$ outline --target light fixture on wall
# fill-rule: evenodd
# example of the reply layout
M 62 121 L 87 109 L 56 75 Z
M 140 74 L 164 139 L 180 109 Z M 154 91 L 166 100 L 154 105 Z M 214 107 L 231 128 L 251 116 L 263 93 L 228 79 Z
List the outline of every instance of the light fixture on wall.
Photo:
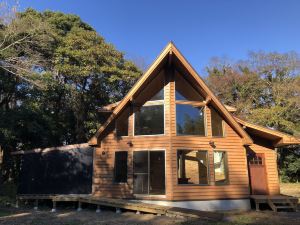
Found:
M 215 142 L 211 140 L 210 139 L 209 144 L 210 146 L 214 148 L 216 148 Z
M 132 141 L 129 141 L 127 142 L 128 146 L 132 147 L 133 145 Z

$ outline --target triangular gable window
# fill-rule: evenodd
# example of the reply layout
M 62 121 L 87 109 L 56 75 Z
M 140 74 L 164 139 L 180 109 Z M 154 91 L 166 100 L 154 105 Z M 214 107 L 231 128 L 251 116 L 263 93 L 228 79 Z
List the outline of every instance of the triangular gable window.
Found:
M 180 92 L 176 90 L 175 95 L 175 99 L 178 100 L 187 100 L 184 96 L 180 94 Z
M 175 96 L 176 100 L 193 101 L 203 101 L 204 99 L 202 95 L 196 90 L 195 89 L 183 76 L 176 71 L 175 76 L 175 89 L 176 91 Z
M 153 96 L 150 100 L 150 101 L 163 100 L 164 100 L 164 88 L 163 88 Z

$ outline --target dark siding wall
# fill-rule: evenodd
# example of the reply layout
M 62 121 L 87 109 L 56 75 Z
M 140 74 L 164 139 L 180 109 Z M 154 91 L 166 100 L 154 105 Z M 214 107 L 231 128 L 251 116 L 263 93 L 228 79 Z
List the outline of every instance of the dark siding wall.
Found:
M 18 193 L 21 194 L 87 194 L 91 193 L 92 187 L 93 161 L 93 148 L 73 148 L 75 149 L 61 151 L 59 150 L 50 151 L 45 153 L 30 153 L 21 155 L 21 169 L 19 179 Z

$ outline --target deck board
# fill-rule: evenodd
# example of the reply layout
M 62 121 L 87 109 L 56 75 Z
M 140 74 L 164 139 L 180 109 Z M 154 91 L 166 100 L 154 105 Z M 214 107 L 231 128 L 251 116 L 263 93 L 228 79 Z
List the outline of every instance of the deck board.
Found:
M 19 200 L 51 200 L 56 203 L 57 202 L 75 202 L 91 204 L 99 206 L 104 206 L 136 211 L 156 214 L 161 215 L 166 215 L 172 217 L 200 218 L 208 220 L 216 221 L 222 219 L 223 215 L 222 213 L 210 212 L 188 209 L 176 207 L 164 206 L 155 204 L 143 203 L 135 200 L 127 199 L 119 199 L 109 198 L 97 197 L 90 195 L 18 195 L 17 198 Z

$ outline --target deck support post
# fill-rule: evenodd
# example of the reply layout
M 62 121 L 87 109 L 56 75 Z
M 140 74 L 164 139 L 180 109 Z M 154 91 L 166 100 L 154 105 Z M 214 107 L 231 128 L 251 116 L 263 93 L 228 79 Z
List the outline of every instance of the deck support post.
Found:
M 119 214 L 121 213 L 121 209 L 120 208 L 116 208 L 116 213 Z
M 56 201 L 51 201 L 53 202 L 53 206 L 51 212 L 56 212 Z
M 19 199 L 16 199 L 16 201 L 15 208 L 19 208 Z
M 256 210 L 257 212 L 260 211 L 259 208 L 259 203 L 256 202 L 255 204 L 256 206 Z
M 77 211 L 79 212 L 82 211 L 82 204 L 79 200 L 78 205 Z
M 100 205 L 97 205 L 96 213 L 100 213 L 101 211 Z
M 38 209 L 38 199 L 36 199 L 34 205 L 34 210 L 37 211 Z

